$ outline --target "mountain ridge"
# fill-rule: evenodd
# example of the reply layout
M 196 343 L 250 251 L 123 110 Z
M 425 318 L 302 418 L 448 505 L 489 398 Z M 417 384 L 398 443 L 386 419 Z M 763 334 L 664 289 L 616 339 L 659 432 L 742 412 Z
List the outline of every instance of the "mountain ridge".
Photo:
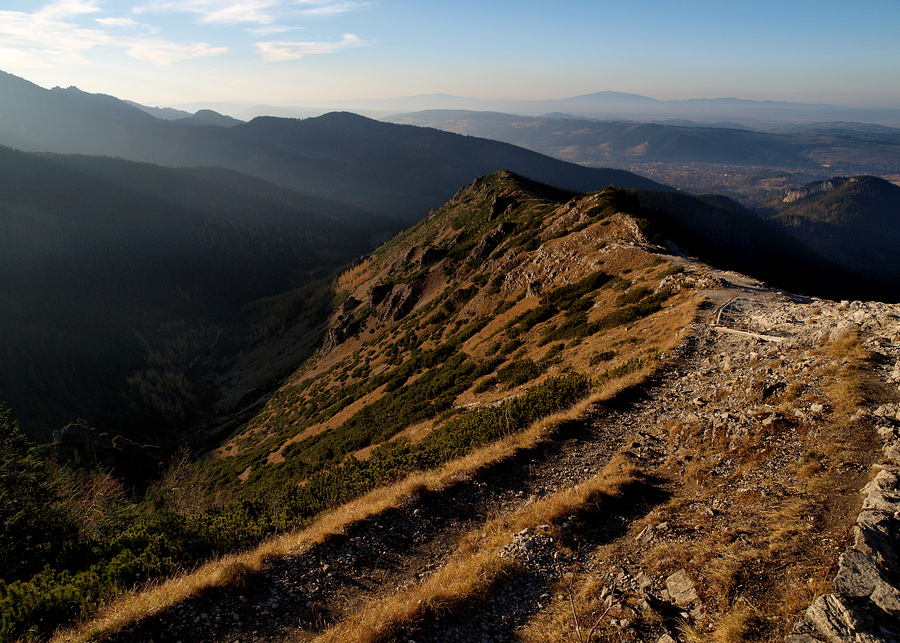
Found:
M 662 122 L 644 123 L 636 121 L 597 121 L 568 117 L 524 117 L 496 112 L 479 112 L 452 110 L 433 110 L 392 116 L 385 120 L 433 127 L 462 134 L 494 138 L 579 164 L 629 167 L 647 173 L 660 164 L 673 167 L 672 176 L 697 174 L 700 165 L 716 166 L 719 182 L 722 175 L 758 172 L 775 176 L 778 170 L 797 176 L 800 183 L 805 176 L 833 177 L 834 173 L 888 175 L 900 173 L 900 129 L 867 124 L 829 123 L 781 128 L 771 133 L 718 124 L 709 127 L 699 123 L 682 124 Z M 689 191 L 698 192 L 693 184 L 670 178 L 669 182 Z M 758 199 L 757 205 L 771 197 Z
M 897 350 L 890 338 L 898 333 L 896 305 L 838 302 L 791 295 L 739 274 L 669 254 L 652 241 L 653 225 L 634 192 L 610 189 L 582 197 L 502 172 L 461 188 L 451 201 L 346 271 L 336 280 L 327 340 L 314 358 L 287 378 L 253 418 L 222 436 L 210 458 L 176 474 L 158 501 L 189 517 L 188 525 L 214 524 L 216 539 L 241 535 L 234 516 L 279 533 L 331 507 L 309 530 L 292 533 L 244 556 L 228 558 L 165 593 L 153 594 L 141 619 L 120 621 L 103 640 L 274 638 L 326 641 L 405 639 L 470 641 L 561 638 L 586 625 L 610 639 L 648 641 L 700 632 L 720 640 L 782 640 L 805 613 L 802 631 L 811 636 L 833 622 L 819 613 L 835 603 L 860 616 L 841 632 L 871 632 L 870 622 L 893 628 L 896 621 L 875 599 L 851 602 L 833 570 L 845 575 L 868 545 L 860 540 L 845 551 L 841 536 L 860 511 L 859 491 L 883 456 L 875 430 L 896 441 Z M 588 393 L 597 395 L 561 415 L 552 415 Z M 400 482 L 351 502 L 380 482 Z
M 504 168 L 579 191 L 597 190 L 614 183 L 620 187 L 667 188 L 659 183 L 621 170 L 601 170 L 569 164 L 506 144 L 419 128 L 409 128 L 346 114 L 300 120 L 266 117 L 224 128 L 179 126 L 175 123 L 156 119 L 119 100 L 127 114 L 141 114 L 141 123 L 122 118 L 108 119 L 68 99 L 65 91 L 51 92 L 5 73 L 0 80 L 18 90 L 0 92 L 0 143 L 26 150 L 106 155 L 170 166 L 217 165 L 265 179 L 290 189 L 371 211 L 378 216 L 390 216 L 408 225 L 430 209 L 441 206 L 461 186 L 481 176 Z M 80 99 L 108 102 L 105 97 L 72 93 Z M 335 149 L 344 150 L 345 157 L 336 156 Z
M 101 156 L 73 156 L 0 149 L 0 398 L 13 390 L 45 428 L 69 421 L 49 445 L 31 445 L 0 401 L 0 477 L 15 483 L 0 485 L 0 638 L 50 637 L 55 626 L 104 608 L 100 620 L 54 634 L 57 641 L 193 640 L 208 641 L 560 640 L 574 637 L 661 643 L 668 639 L 757 642 L 898 638 L 900 629 L 894 604 L 900 480 L 900 305 L 858 301 L 871 293 L 900 298 L 893 275 L 867 273 L 865 261 L 890 259 L 900 192 L 873 177 L 836 178 L 783 195 L 766 220 L 725 196 L 680 194 L 629 173 L 591 171 L 465 137 L 336 112 L 302 122 L 263 117 L 229 127 L 196 127 L 146 120 L 110 97 L 51 89 L 43 109 L 85 126 L 60 144 L 133 146 L 151 159 L 216 159 L 313 190 L 312 196 L 222 167 L 174 168 Z M 511 160 L 567 180 L 561 188 L 506 169 L 452 183 Z M 854 242 L 847 257 L 822 245 L 832 228 Z M 890 138 L 891 132 L 862 129 L 860 139 Z M 95 413 L 71 422 L 76 407 Z M 16 103 L 0 92 L 0 111 Z
M 306 117 L 330 111 L 350 110 L 383 119 L 393 113 L 437 109 L 462 109 L 478 111 L 497 111 L 537 117 L 552 113 L 567 113 L 578 118 L 605 119 L 652 120 L 677 118 L 701 121 L 706 124 L 718 121 L 733 121 L 742 125 L 767 129 L 792 124 L 812 123 L 827 120 L 842 120 L 870 122 L 896 127 L 900 126 L 900 110 L 887 106 L 879 108 L 860 108 L 810 103 L 732 98 L 702 98 L 662 100 L 636 94 L 611 91 L 602 91 L 579 96 L 556 99 L 487 99 L 455 96 L 441 93 L 379 99 L 356 99 L 341 101 L 315 101 L 296 106 L 282 105 L 260 105 L 250 108 L 244 105 L 216 103 L 194 103 L 191 107 L 208 107 L 227 112 L 236 117 L 248 119 L 273 113 L 288 116 Z

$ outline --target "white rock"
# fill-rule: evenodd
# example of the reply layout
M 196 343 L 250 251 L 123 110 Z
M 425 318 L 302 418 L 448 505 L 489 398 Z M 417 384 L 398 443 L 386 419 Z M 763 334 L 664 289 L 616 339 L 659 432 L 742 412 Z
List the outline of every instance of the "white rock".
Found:
M 684 569 L 682 569 L 669 576 L 666 580 L 666 587 L 670 596 L 675 603 L 680 606 L 688 605 L 700 599 L 699 598 L 694 584 L 690 577 Z

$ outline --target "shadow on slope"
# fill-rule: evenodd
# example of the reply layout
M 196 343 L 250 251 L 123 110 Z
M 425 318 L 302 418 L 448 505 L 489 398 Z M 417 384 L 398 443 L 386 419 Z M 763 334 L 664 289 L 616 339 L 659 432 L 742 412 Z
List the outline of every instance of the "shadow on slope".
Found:
M 56 429 L 80 416 L 108 429 L 131 434 L 167 432 L 182 424 L 202 395 L 181 370 L 166 367 L 166 347 L 180 342 L 189 366 L 230 337 L 222 326 L 246 303 L 291 289 L 367 250 L 372 229 L 365 226 L 352 227 L 333 218 L 348 209 L 327 204 L 230 171 L 210 169 L 171 169 L 104 158 L 28 154 L 0 147 L 0 360 L 5 366 L 0 375 L 0 397 L 8 403 L 31 435 L 44 440 Z M 149 406 L 166 407 L 161 417 L 125 394 L 127 377 L 148 365 L 154 381 L 141 397 L 155 400 Z

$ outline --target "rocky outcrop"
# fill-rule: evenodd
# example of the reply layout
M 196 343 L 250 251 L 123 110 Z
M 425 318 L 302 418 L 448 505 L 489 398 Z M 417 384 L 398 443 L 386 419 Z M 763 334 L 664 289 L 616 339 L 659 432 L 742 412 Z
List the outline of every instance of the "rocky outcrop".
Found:
M 836 187 L 832 181 L 818 181 L 806 185 L 801 188 L 786 190 L 782 198 L 782 202 L 789 203 L 794 202 L 810 195 L 825 192 L 831 191 Z
M 677 605 L 683 607 L 691 605 L 699 599 L 695 586 L 687 572 L 683 569 L 671 575 L 666 580 L 666 588 L 673 602 Z
M 129 484 L 135 484 L 142 480 L 150 479 L 160 472 L 160 465 L 166 459 L 160 447 L 152 445 L 140 445 L 121 435 L 113 436 L 90 426 L 84 419 L 73 422 L 52 433 L 53 440 L 52 449 L 58 462 L 62 464 L 70 464 L 88 469 L 98 465 L 111 469 L 115 476 Z
M 344 315 L 357 308 L 362 302 L 354 297 L 350 295 L 343 303 L 341 307 L 341 311 Z
M 429 247 L 423 252 L 419 260 L 420 266 L 424 268 L 440 261 L 445 258 L 449 250 L 446 248 Z
M 834 592 L 819 597 L 795 626 L 796 633 L 785 638 L 790 643 L 838 643 L 888 641 L 900 640 L 900 540 L 900 423 L 896 406 L 890 403 L 879 406 L 872 414 L 877 420 L 876 428 L 883 441 L 887 463 L 879 465 L 880 472 L 864 487 L 862 509 L 853 528 L 853 544 L 841 554 L 833 584 Z
M 487 258 L 496 248 L 515 228 L 515 224 L 511 222 L 504 222 L 486 234 L 472 252 L 472 257 L 483 259 Z
M 516 199 L 512 197 L 505 197 L 495 196 L 492 202 L 490 212 L 488 216 L 488 220 L 491 221 L 497 218 L 503 214 L 511 211 L 517 207 L 518 203 Z
M 420 298 L 424 287 L 424 280 L 419 279 L 406 284 L 399 284 L 394 286 L 387 295 L 379 306 L 379 319 L 382 321 L 398 321 L 402 319 L 411 312 Z
M 369 303 L 373 306 L 378 306 L 391 292 L 394 286 L 393 284 L 380 284 L 372 287 L 369 294 Z
M 326 354 L 330 352 L 345 341 L 359 330 L 359 326 L 355 319 L 351 317 L 340 317 L 327 331 L 324 336 L 321 350 L 322 354 Z

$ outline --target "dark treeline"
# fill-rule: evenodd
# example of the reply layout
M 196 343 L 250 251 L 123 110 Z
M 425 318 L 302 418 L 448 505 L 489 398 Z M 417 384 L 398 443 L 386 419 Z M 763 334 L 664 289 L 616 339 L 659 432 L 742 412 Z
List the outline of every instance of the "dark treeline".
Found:
M 7 402 L 30 435 L 46 441 L 52 431 L 81 417 L 107 431 L 134 436 L 179 430 L 203 393 L 184 369 L 212 347 L 225 348 L 219 338 L 245 304 L 295 288 L 367 251 L 373 233 L 392 227 L 370 218 L 353 225 L 345 223 L 348 209 L 327 204 L 230 171 L 203 168 L 177 170 L 104 158 L 29 154 L 0 147 L 0 365 L 0 398 Z
M 788 291 L 800 294 L 835 299 L 871 299 L 894 301 L 900 298 L 897 282 L 882 275 L 866 275 L 853 263 L 818 252 L 816 245 L 797 235 L 777 221 L 766 220 L 730 199 L 716 195 L 694 196 L 670 193 L 637 191 L 643 211 L 640 215 L 648 226 L 647 230 L 657 242 L 672 241 L 683 251 L 717 267 L 741 272 Z

